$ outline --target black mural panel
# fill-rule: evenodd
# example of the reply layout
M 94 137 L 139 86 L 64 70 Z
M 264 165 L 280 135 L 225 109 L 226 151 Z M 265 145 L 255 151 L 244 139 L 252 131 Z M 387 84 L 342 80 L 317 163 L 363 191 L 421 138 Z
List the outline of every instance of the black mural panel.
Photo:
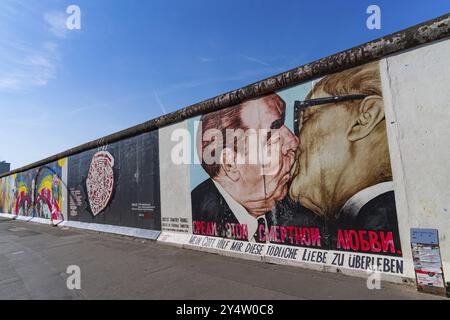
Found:
M 160 196 L 159 153 L 158 131 L 152 131 L 96 149 L 69 157 L 68 179 L 69 197 L 68 219 L 74 221 L 132 227 L 155 230 L 161 230 Z

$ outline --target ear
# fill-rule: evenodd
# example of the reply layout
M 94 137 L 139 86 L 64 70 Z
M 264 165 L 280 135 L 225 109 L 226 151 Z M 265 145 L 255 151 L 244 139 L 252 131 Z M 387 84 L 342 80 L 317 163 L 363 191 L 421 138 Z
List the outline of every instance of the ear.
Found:
M 236 161 L 235 153 L 229 148 L 224 148 L 222 152 L 222 159 L 221 168 L 226 175 L 234 182 L 238 181 L 240 177 L 240 173 L 237 166 Z
M 358 112 L 355 116 L 355 118 L 348 132 L 348 137 L 349 141 L 356 141 L 364 138 L 370 134 L 373 130 L 380 122 L 384 120 L 385 116 L 384 111 L 384 106 L 382 97 L 376 95 L 365 97 L 365 99 L 359 104 Z

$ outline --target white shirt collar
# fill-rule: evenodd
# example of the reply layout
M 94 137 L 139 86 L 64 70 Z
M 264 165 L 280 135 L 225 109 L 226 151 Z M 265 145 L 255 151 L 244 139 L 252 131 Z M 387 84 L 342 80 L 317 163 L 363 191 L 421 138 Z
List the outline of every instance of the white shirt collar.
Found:
M 388 181 L 371 186 L 362 190 L 358 192 L 354 195 L 345 203 L 340 212 L 340 214 L 343 214 L 347 216 L 356 217 L 363 206 L 371 200 L 384 193 L 394 190 L 393 181 Z
M 222 196 L 225 200 L 231 210 L 234 214 L 240 224 L 247 225 L 248 231 L 248 241 L 255 241 L 254 236 L 258 228 L 258 219 L 263 218 L 267 229 L 267 222 L 265 216 L 262 216 L 257 219 L 250 215 L 246 209 L 231 196 L 228 192 L 224 190 L 222 186 L 214 180 L 212 180 Z

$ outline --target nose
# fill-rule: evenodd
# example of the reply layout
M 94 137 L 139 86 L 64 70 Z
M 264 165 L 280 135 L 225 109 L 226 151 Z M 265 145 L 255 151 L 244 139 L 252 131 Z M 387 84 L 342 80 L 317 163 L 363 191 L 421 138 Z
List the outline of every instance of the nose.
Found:
M 299 139 L 285 126 L 284 125 L 281 129 L 282 148 L 282 152 L 284 156 L 285 155 L 292 151 L 293 152 L 295 152 L 299 144 Z

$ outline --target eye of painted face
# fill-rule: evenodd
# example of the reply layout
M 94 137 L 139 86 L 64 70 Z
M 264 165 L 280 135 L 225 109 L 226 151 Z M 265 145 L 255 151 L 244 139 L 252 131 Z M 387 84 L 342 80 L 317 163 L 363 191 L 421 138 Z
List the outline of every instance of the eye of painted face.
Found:
M 279 129 L 284 125 L 285 119 L 285 113 L 281 114 L 280 118 L 276 120 L 271 123 L 270 129 Z
M 269 145 L 277 143 L 280 139 L 280 135 L 278 131 L 279 131 L 284 124 L 285 120 L 285 113 L 283 112 L 278 119 L 274 120 L 271 124 L 270 126 L 270 130 L 267 135 L 267 145 Z M 275 132 L 275 134 L 272 133 Z

